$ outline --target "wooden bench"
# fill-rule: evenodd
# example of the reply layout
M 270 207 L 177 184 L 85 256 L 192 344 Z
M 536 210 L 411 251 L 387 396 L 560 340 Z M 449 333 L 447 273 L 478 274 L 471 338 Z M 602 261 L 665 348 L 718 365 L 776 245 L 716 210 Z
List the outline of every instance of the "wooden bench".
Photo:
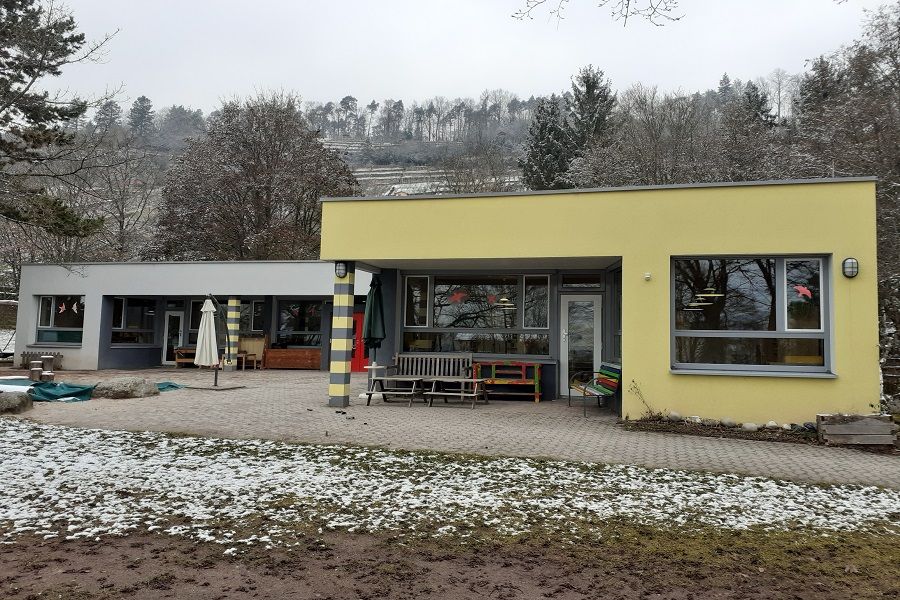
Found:
M 184 365 L 193 365 L 196 354 L 196 347 L 179 347 L 174 349 L 175 363 L 176 369 Z
M 491 389 L 490 393 L 494 395 L 528 397 L 533 399 L 535 403 L 540 402 L 541 396 L 541 383 L 540 378 L 541 364 L 533 362 L 513 361 L 480 361 L 475 364 L 475 377 L 485 379 L 486 386 L 500 386 Z M 524 387 L 528 391 L 510 391 L 511 386 L 520 386 L 514 389 L 520 390 Z
M 382 399 L 387 400 L 389 396 L 409 396 L 411 404 L 414 397 L 423 393 L 423 382 L 431 378 L 448 377 L 471 377 L 473 360 L 472 353 L 423 353 L 402 353 L 395 356 L 393 365 L 385 367 L 385 374 L 381 376 L 373 376 L 367 393 L 367 405 L 369 405 L 373 394 L 382 394 Z
M 597 398 L 599 407 L 603 401 L 614 397 L 619 393 L 621 380 L 621 365 L 603 362 L 598 371 L 584 371 L 573 374 L 569 381 L 568 405 L 571 406 L 573 391 L 580 393 L 582 397 L 584 415 L 586 416 L 586 404 L 589 397 Z

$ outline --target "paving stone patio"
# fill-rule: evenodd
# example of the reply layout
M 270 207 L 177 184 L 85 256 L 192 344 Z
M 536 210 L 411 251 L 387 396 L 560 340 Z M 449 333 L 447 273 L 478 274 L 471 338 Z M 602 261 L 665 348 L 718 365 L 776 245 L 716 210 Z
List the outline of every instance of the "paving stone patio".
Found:
M 570 460 L 757 475 L 806 482 L 866 484 L 900 489 L 900 457 L 844 449 L 805 445 L 629 431 L 617 425 L 613 415 L 591 406 L 585 419 L 580 405 L 569 408 L 564 401 L 533 402 L 499 400 L 476 407 L 437 403 L 431 409 L 419 403 L 409 408 L 406 402 L 365 404 L 365 400 L 355 398 L 342 415 L 327 406 L 327 373 L 312 371 L 288 371 L 266 370 L 220 374 L 221 384 L 239 383 L 247 387 L 222 391 L 183 389 L 144 399 L 93 399 L 87 402 L 67 404 L 36 403 L 34 409 L 23 416 L 43 423 L 134 431 L 145 430 L 231 438 L 254 438 L 317 443 L 341 443 L 499 455 L 545 457 Z M 93 383 L 116 376 L 139 375 L 156 382 L 169 381 L 184 384 L 210 384 L 212 373 L 193 369 L 155 369 L 139 371 L 61 372 L 59 379 L 74 383 Z M 353 376 L 353 387 L 357 394 L 365 388 L 365 375 Z

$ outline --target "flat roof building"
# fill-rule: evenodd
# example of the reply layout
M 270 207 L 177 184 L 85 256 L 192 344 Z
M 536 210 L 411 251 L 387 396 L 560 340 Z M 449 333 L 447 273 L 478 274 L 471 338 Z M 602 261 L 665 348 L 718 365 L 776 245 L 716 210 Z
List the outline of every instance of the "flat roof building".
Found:
M 349 272 L 378 271 L 384 287 L 389 352 L 472 352 L 476 361 L 526 363 L 540 370 L 543 399 L 566 395 L 573 372 L 598 369 L 603 362 L 620 366 L 622 375 L 620 415 L 634 419 L 653 411 L 758 422 L 804 422 L 823 412 L 868 412 L 879 396 L 875 191 L 872 177 L 439 196 L 323 198 L 322 259 L 346 263 Z M 330 393 L 334 404 L 346 403 L 349 395 L 347 367 L 332 360 Z M 333 336 L 332 347 L 345 347 L 346 341 Z

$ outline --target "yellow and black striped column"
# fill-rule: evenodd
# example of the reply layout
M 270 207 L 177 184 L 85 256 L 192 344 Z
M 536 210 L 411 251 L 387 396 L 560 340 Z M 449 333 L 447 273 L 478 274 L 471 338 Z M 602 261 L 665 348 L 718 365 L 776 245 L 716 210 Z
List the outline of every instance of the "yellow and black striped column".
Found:
M 226 324 L 228 334 L 226 338 L 224 369 L 229 371 L 237 369 L 237 354 L 239 342 L 240 308 L 241 301 L 240 297 L 233 296 L 228 298 Z
M 334 299 L 331 334 L 330 359 L 329 401 L 329 406 L 338 407 L 345 407 L 349 405 L 352 349 L 353 341 L 353 316 L 355 265 L 351 262 L 344 262 L 347 266 L 347 274 L 342 278 L 335 276 L 334 283 Z

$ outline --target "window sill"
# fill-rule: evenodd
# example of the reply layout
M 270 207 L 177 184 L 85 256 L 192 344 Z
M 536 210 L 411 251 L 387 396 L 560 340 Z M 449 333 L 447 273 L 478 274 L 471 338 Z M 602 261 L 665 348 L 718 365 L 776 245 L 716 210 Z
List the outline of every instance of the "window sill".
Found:
M 669 372 L 674 375 L 726 376 L 739 377 L 759 377 L 792 378 L 827 379 L 833 379 L 838 378 L 836 374 L 829 372 L 811 372 L 789 371 L 766 371 L 762 370 L 758 371 L 724 370 L 726 369 L 718 370 L 713 369 L 707 370 L 702 370 L 678 369 L 670 368 Z
M 161 349 L 163 347 L 159 344 L 151 343 L 119 343 L 111 342 L 109 347 L 113 349 L 122 348 L 157 348 Z
M 83 343 L 65 342 L 34 342 L 36 343 L 29 344 L 25 347 L 32 348 L 52 348 L 56 347 L 73 348 L 81 348 Z

